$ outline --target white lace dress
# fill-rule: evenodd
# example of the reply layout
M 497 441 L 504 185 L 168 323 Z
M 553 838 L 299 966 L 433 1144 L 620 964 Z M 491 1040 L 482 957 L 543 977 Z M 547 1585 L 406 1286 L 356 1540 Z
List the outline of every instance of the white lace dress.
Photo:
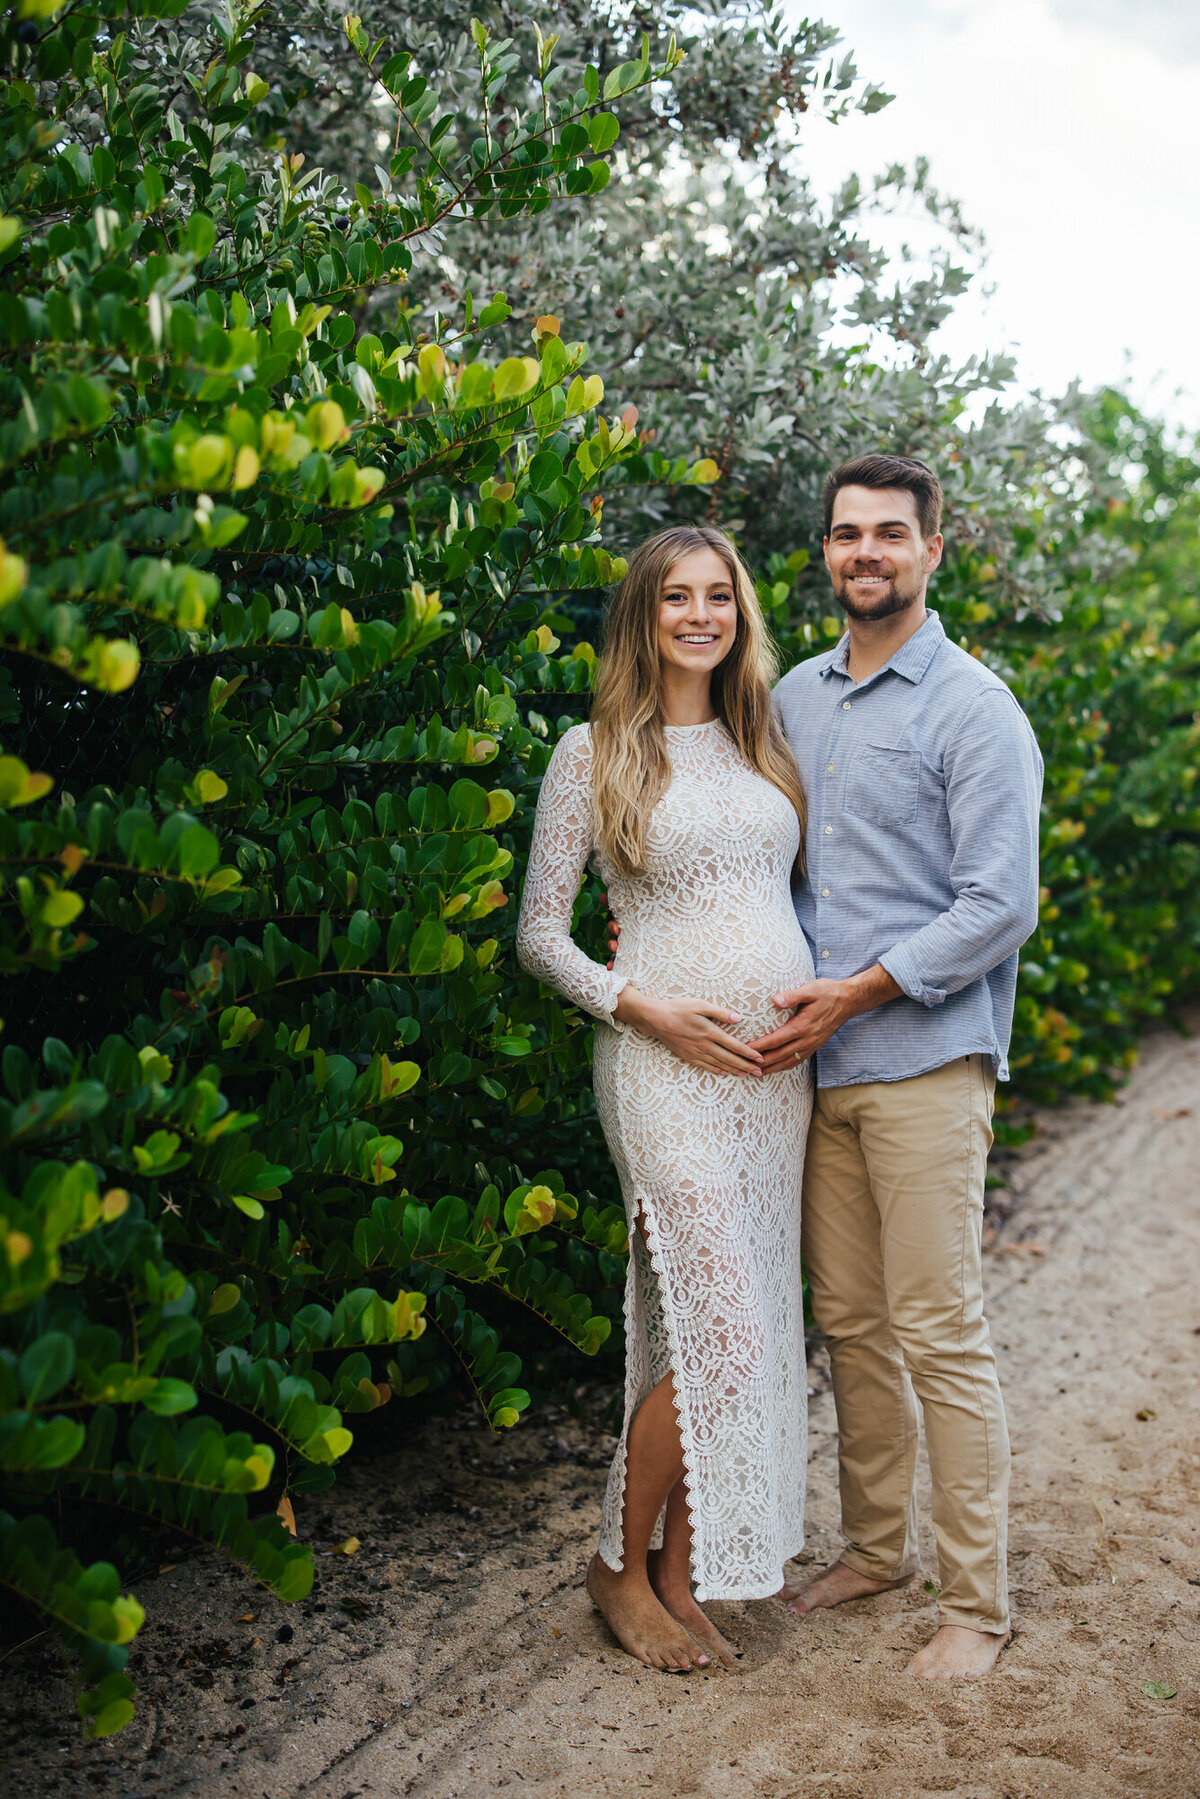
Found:
M 772 994 L 813 978 L 812 961 L 789 895 L 799 837 L 796 816 L 787 799 L 748 765 L 722 723 L 665 728 L 673 778 L 649 821 L 645 872 L 633 880 L 619 877 L 594 852 L 589 727 L 571 727 L 556 748 L 542 784 L 518 929 L 521 966 L 600 1021 L 594 1037 L 594 1085 L 599 1115 L 621 1183 L 632 1232 L 626 1305 L 626 1421 L 607 1485 L 599 1553 L 620 1572 L 627 1433 L 640 1403 L 667 1372 L 674 1374 L 693 1532 L 692 1574 L 698 1599 L 759 1599 L 779 1590 L 784 1562 L 802 1547 L 807 1438 L 800 1252 L 800 1180 L 813 1095 L 808 1064 L 753 1080 L 709 1072 L 682 1062 L 658 1042 L 611 1018 L 626 983 L 655 996 L 699 996 L 742 1013 L 735 1033 L 747 1041 L 779 1024 Z M 573 905 L 588 861 L 606 885 L 622 931 L 613 972 L 591 960 L 570 939 Z M 650 1253 L 631 1226 L 642 1217 Z

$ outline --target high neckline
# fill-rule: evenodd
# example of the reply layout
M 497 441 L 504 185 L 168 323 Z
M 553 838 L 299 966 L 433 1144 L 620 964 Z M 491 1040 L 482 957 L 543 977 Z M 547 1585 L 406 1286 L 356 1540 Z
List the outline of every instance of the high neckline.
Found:
M 668 732 L 685 732 L 689 733 L 710 730 L 722 723 L 722 719 L 718 717 L 711 720 L 691 725 L 680 725 L 664 724 L 664 730 Z

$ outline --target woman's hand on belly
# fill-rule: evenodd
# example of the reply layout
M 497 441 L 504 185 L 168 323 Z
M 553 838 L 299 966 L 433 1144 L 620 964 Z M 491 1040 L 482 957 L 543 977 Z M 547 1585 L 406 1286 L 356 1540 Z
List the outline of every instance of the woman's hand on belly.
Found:
M 627 985 L 619 996 L 615 1016 L 643 1034 L 654 1037 L 683 1062 L 715 1072 L 761 1078 L 763 1056 L 721 1026 L 742 1022 L 739 1013 L 702 999 L 685 997 L 656 998 Z

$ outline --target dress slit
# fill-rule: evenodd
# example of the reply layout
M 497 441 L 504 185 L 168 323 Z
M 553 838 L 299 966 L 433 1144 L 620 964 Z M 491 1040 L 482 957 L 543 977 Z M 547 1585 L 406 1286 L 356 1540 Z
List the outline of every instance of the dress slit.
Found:
M 701 1598 L 703 1528 L 692 1499 L 697 1474 L 694 1438 L 677 1323 L 671 1305 L 653 1208 L 646 1203 L 647 1195 L 635 1189 L 631 1195 L 630 1248 L 624 1302 L 626 1345 L 625 1410 L 622 1430 L 610 1473 L 605 1508 L 605 1525 L 599 1548 L 600 1557 L 614 1572 L 621 1573 L 624 1563 L 623 1539 L 629 1432 L 639 1409 L 661 1381 L 670 1375 L 674 1383 L 674 1401 L 683 1465 L 682 1477 L 691 1525 L 690 1574 Z M 645 1356 L 634 1354 L 637 1315 L 649 1322 L 649 1296 L 642 1290 L 640 1308 L 635 1302 L 647 1270 L 653 1284 L 656 1306 L 666 1344 L 665 1366 L 654 1358 L 650 1343 L 639 1336 L 637 1347 Z M 665 1502 L 652 1534 L 650 1549 L 662 1548 Z M 644 1222 L 646 1235 L 644 1242 L 635 1228 L 639 1217 Z

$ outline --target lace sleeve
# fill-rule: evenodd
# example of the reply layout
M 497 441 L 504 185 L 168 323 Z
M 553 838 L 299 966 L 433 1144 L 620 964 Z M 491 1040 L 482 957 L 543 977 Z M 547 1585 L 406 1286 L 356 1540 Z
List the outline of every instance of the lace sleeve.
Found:
M 592 812 L 590 778 L 590 741 L 586 725 L 570 728 L 555 749 L 542 782 L 517 928 L 517 955 L 522 968 L 594 1016 L 615 1024 L 612 1013 L 629 977 L 618 976 L 585 955 L 570 937 L 573 907 L 592 846 Z

